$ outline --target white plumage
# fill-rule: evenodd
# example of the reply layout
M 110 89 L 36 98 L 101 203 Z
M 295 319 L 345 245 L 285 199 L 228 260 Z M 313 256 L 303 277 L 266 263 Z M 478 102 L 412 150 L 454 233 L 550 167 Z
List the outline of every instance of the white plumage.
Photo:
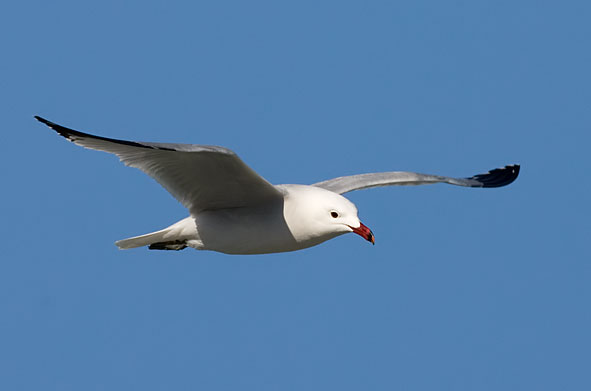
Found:
M 99 137 L 64 127 L 37 116 L 35 118 L 77 145 L 114 154 L 125 164 L 139 169 L 155 179 L 190 211 L 190 216 L 162 230 L 115 242 L 119 248 L 126 249 L 147 246 L 151 249 L 178 250 L 188 247 L 234 254 L 254 254 L 293 251 L 313 246 L 345 233 L 354 232 L 374 244 L 374 233 L 359 221 L 355 205 L 341 195 L 350 191 L 380 186 L 444 183 L 469 187 L 498 187 L 508 185 L 518 177 L 520 165 L 512 165 L 468 178 L 455 178 L 406 172 L 389 172 L 362 174 L 337 178 L 309 185 L 272 185 L 250 168 L 231 150 L 216 146 L 136 142 Z

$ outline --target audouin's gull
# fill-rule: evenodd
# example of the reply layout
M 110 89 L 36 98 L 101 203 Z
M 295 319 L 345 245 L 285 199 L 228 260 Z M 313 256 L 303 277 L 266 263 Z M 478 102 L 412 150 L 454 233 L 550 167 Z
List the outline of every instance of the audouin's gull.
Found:
M 309 185 L 272 185 L 246 165 L 233 151 L 219 146 L 138 142 L 119 140 L 91 135 L 64 127 L 40 117 L 34 117 L 72 142 L 83 147 L 116 154 L 124 164 L 141 170 L 156 180 L 190 211 L 190 216 L 160 231 L 117 241 L 116 245 L 122 250 L 144 246 L 159 250 L 179 250 L 189 247 L 201 250 L 210 250 L 231 254 L 258 254 L 293 251 L 313 246 L 348 232 L 353 232 L 374 244 L 374 236 L 371 230 L 359 221 L 356 205 L 340 195 L 351 191 L 380 186 L 443 183 L 468 187 L 498 187 L 510 184 L 517 178 L 520 168 L 516 163 L 468 178 L 456 178 L 407 172 L 381 172 L 341 177 Z

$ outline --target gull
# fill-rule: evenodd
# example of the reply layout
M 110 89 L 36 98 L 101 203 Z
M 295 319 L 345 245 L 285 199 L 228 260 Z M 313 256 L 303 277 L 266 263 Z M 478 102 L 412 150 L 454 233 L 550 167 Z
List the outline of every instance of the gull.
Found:
M 457 178 L 400 171 L 372 173 L 339 177 L 308 185 L 290 184 L 272 185 L 248 166 L 231 150 L 218 146 L 127 141 L 97 136 L 70 129 L 35 115 L 35 118 L 75 144 L 86 148 L 115 154 L 125 165 L 137 168 L 156 180 L 189 211 L 190 216 L 156 232 L 117 241 L 116 245 L 122 250 L 146 246 L 152 250 L 181 250 L 188 247 L 200 250 L 210 250 L 228 254 L 261 254 L 293 251 L 311 247 L 346 233 L 353 232 L 375 245 L 375 237 L 371 230 L 359 220 L 357 206 L 341 195 L 351 191 L 382 186 L 444 183 L 467 187 L 495 188 L 510 184 L 518 177 L 520 167 L 517 163 L 467 178 Z

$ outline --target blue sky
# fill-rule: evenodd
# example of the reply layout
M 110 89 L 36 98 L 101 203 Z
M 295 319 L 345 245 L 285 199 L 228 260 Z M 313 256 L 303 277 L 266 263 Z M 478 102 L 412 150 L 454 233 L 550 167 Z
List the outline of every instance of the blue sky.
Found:
M 20 1 L 4 5 L 0 25 L 3 53 L 0 101 L 3 123 L 2 260 L 0 264 L 0 387 L 12 390 L 237 390 L 411 390 L 590 389 L 591 329 L 590 205 L 591 52 L 589 48 L 591 5 L 582 1 L 441 1 L 143 2 Z M 521 177 L 511 186 L 498 189 L 468 189 L 442 185 L 367 190 L 348 194 L 377 238 L 375 247 L 350 234 L 302 252 L 260 256 L 231 256 L 209 252 L 118 251 L 113 241 L 158 229 L 186 216 L 186 211 L 148 176 L 120 164 L 112 155 L 77 148 L 34 120 L 35 114 L 76 129 L 124 139 L 221 145 L 234 150 L 271 183 L 311 183 L 341 175 L 378 171 L 405 170 L 464 177 L 511 163 L 522 164 Z

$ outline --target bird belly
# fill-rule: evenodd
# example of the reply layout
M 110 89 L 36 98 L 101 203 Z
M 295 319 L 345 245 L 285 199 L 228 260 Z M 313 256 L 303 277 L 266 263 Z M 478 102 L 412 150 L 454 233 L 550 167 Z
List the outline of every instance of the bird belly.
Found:
M 202 245 L 202 249 L 216 251 L 229 254 L 258 254 L 293 251 L 314 245 L 300 242 L 294 238 L 283 218 L 282 212 L 268 206 L 262 208 L 235 208 L 201 212 L 194 217 L 197 228 Z

